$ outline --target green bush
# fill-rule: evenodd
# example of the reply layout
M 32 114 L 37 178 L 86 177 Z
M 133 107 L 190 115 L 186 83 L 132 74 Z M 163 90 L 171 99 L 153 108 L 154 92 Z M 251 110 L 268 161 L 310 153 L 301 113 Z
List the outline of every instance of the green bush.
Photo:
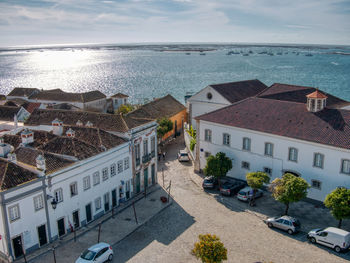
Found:
M 194 149 L 194 148 L 196 144 L 196 140 L 192 138 L 190 142 L 190 149 L 193 153 Z

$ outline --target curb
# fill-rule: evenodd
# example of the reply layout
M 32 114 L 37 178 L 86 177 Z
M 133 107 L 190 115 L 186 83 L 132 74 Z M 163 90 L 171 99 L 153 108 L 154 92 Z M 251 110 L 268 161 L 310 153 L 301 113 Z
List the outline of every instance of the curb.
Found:
M 100 224 L 104 223 L 112 218 L 112 216 L 111 212 L 106 213 L 108 216 L 100 222 L 93 226 L 89 227 L 84 231 L 76 235 L 76 239 L 83 236 L 87 233 L 95 228 Z M 144 198 L 144 196 L 143 192 L 141 192 L 135 196 L 133 197 L 135 198 L 134 202 L 130 202 L 129 204 L 125 206 L 120 209 L 114 214 L 115 216 L 122 212 L 128 208 L 134 203 L 136 203 Z M 43 252 L 28 259 L 27 260 L 28 263 L 33 262 L 38 258 L 52 251 L 52 245 L 51 246 L 49 245 L 54 243 L 49 243 L 45 246 L 47 246 L 47 250 Z M 74 240 L 74 236 L 58 244 L 55 248 L 56 249 L 60 247 L 73 241 Z M 146 193 L 147 196 L 163 188 L 157 183 L 152 190 Z M 166 206 L 165 206 L 159 211 L 154 215 L 149 218 L 146 219 L 145 222 L 140 225 L 141 226 L 145 223 L 149 221 L 154 216 L 158 214 L 166 208 L 170 206 L 170 205 L 174 201 L 170 200 L 172 201 Z M 16 263 L 16 262 L 20 263 L 24 262 L 22 257 L 19 259 L 12 262 Z M 121 241 L 132 233 L 137 229 L 140 227 L 137 227 L 137 228 L 117 242 L 117 243 Z

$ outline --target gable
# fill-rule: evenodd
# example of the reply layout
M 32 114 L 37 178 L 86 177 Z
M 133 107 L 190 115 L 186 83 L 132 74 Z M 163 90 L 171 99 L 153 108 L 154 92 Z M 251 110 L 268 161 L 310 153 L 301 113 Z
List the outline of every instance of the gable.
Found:
M 188 99 L 189 104 L 190 103 L 199 102 L 206 103 L 221 104 L 226 105 L 230 105 L 231 103 L 219 93 L 209 85 Z M 209 92 L 212 96 L 212 97 L 210 100 L 208 97 Z

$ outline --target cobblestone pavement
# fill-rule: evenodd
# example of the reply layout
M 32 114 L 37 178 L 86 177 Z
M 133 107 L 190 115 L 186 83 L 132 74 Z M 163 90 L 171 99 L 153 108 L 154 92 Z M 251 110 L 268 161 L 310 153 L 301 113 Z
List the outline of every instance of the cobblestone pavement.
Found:
M 350 252 L 338 254 L 325 247 L 311 244 L 307 241 L 305 231 L 321 226 L 336 225 L 337 221 L 331 218 L 326 209 L 316 208 L 311 204 L 303 202 L 291 205 L 290 214 L 297 215 L 303 225 L 302 232 L 291 236 L 284 232 L 276 229 L 269 229 L 263 221 L 266 217 L 283 213 L 284 206 L 276 202 L 266 193 L 264 197 L 257 199 L 257 207 L 251 208 L 245 203 L 240 202 L 234 197 L 221 197 L 216 191 L 204 192 L 200 185 L 202 179 L 194 173 L 191 163 L 179 163 L 176 159 L 177 150 L 185 148 L 183 142 L 175 142 L 166 149 L 167 159 L 159 164 L 159 170 L 164 169 L 165 187 L 171 182 L 171 192 L 174 198 L 173 205 L 160 213 L 155 219 L 150 221 L 126 238 L 114 246 L 115 258 L 114 262 L 167 262 L 171 263 L 198 262 L 191 253 L 194 244 L 197 240 L 199 234 L 210 233 L 218 235 L 228 250 L 228 262 L 240 262 L 244 263 L 267 262 L 277 263 L 282 262 L 348 262 L 350 258 Z M 344 222 L 344 229 L 350 230 L 348 220 Z M 158 176 L 159 184 L 163 185 L 161 171 Z

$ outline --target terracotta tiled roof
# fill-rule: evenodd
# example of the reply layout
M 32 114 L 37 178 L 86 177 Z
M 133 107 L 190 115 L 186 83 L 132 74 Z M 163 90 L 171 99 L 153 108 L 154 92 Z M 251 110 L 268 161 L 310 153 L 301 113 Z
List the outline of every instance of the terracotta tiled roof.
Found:
M 24 104 L 23 107 L 30 113 L 32 113 L 35 109 L 40 107 L 41 103 L 29 103 L 31 102 Z
M 0 120 L 5 121 L 12 121 L 14 120 L 14 116 L 20 111 L 21 107 L 4 106 L 0 106 Z
M 38 178 L 38 175 L 28 170 L 8 161 L 4 159 L 0 158 L 0 190 L 3 191 L 24 183 L 31 181 Z
M 129 96 L 125 94 L 122 93 L 118 93 L 113 95 L 110 97 L 121 98 L 128 98 Z
M 45 159 L 46 169 L 46 173 L 48 174 L 56 171 L 66 167 L 74 163 L 74 161 L 66 159 L 56 155 L 33 148 L 27 147 L 20 147 L 14 152 L 16 153 L 17 161 L 33 166 L 35 169 L 36 165 L 36 159 L 38 155 L 42 155 Z
M 39 92 L 39 89 L 33 88 L 29 88 L 17 87 L 13 89 L 7 96 L 14 96 L 27 97 L 31 95 L 36 92 Z
M 93 126 L 106 131 L 110 131 L 124 133 L 131 129 L 144 124 L 150 122 L 150 120 L 135 120 L 131 117 L 123 116 L 115 114 L 107 114 L 91 112 L 83 111 L 52 110 L 42 109 L 36 109 L 29 117 L 25 124 L 30 126 L 43 125 L 51 125 L 52 121 L 56 119 L 62 120 L 64 125 L 71 126 L 76 126 L 77 121 L 81 121 L 85 125 L 89 120 L 93 125 Z
M 311 98 L 320 99 L 328 98 L 327 96 L 322 93 L 318 90 L 317 90 L 312 93 L 307 95 L 307 98 Z
M 54 109 L 69 110 L 81 110 L 81 108 L 80 108 L 68 103 L 59 103 L 61 104 L 56 104 L 51 107 Z
M 307 102 L 307 95 L 311 94 L 317 90 L 316 88 L 304 86 L 291 85 L 287 84 L 275 83 L 267 89 L 259 94 L 258 97 L 277 100 L 305 103 Z M 330 108 L 340 108 L 345 106 L 350 105 L 350 102 L 344 100 L 322 91 L 327 97 L 327 101 L 326 105 Z
M 101 92 L 96 90 L 83 93 L 71 93 L 65 92 L 61 90 L 57 91 L 53 91 L 47 90 L 45 91 L 40 91 L 40 92 L 29 97 L 29 99 L 34 100 L 45 100 L 54 101 L 75 102 L 79 102 L 83 103 L 92 101 L 106 98 L 106 96 L 102 93 Z
M 24 99 L 18 98 L 14 98 L 10 100 L 7 100 L 5 104 L 3 105 L 8 106 L 16 106 L 18 107 L 26 104 L 27 102 L 28 104 L 28 101 Z
M 350 111 L 326 108 L 321 111 L 314 113 L 307 111 L 306 104 L 293 102 L 259 98 L 248 98 L 248 99 L 207 114 L 198 117 L 195 119 L 236 127 L 287 137 L 318 143 L 346 149 L 350 149 Z
M 143 105 L 139 108 L 133 111 L 126 115 L 126 116 L 131 117 L 135 119 L 144 119 L 155 120 L 164 117 L 169 117 L 173 116 L 182 111 L 186 109 L 185 106 L 178 101 L 173 97 L 170 95 L 165 95 L 167 96 L 157 99 L 153 100 L 153 101 Z
M 259 93 L 266 89 L 267 87 L 265 84 L 256 79 L 254 80 L 250 80 L 235 82 L 216 84 L 208 85 L 217 91 L 219 93 L 231 103 L 234 103 L 249 97 L 255 96 Z

